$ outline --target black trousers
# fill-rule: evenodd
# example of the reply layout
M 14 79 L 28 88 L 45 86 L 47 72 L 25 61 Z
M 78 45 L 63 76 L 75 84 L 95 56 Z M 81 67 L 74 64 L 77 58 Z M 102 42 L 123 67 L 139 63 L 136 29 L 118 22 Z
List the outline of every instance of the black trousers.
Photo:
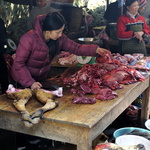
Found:
M 8 74 L 7 67 L 2 55 L 0 55 L 0 82 L 2 94 L 5 93 L 6 89 L 7 90 L 9 83 L 8 78 Z

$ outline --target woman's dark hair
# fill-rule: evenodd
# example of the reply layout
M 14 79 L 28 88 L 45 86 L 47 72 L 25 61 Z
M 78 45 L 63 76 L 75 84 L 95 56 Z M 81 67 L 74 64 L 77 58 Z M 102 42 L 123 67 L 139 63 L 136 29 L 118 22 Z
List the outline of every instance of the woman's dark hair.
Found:
M 66 23 L 66 22 L 63 16 L 58 12 L 54 12 L 52 13 L 48 13 L 43 21 L 42 27 L 43 31 L 48 31 L 57 30 L 63 27 Z
M 44 19 L 42 23 L 42 30 L 45 31 L 59 30 L 61 28 L 65 25 L 66 25 L 66 22 L 63 16 L 58 12 L 54 12 L 52 13 L 48 13 Z M 53 39 L 50 40 L 46 43 L 49 48 L 49 52 L 52 59 L 53 59 L 58 52 L 59 39 L 58 41 L 58 39 L 56 40 L 51 40 Z
M 126 0 L 125 3 L 125 5 L 126 7 L 132 5 L 132 3 L 136 2 L 137 1 L 138 3 L 138 0 Z

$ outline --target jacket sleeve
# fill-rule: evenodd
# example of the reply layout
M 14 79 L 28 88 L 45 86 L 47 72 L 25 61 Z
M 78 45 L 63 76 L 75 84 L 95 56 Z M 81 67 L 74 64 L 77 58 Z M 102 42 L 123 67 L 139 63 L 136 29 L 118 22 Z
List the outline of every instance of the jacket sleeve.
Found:
M 122 39 L 129 39 L 133 37 L 133 32 L 131 31 L 126 31 L 126 21 L 124 17 L 122 16 L 118 19 L 117 23 L 116 32 L 117 38 Z
M 32 44 L 31 41 L 32 41 L 29 37 L 28 39 L 23 37 L 22 37 L 18 46 L 16 53 L 16 57 L 15 57 L 11 72 L 12 76 L 13 77 L 15 81 L 19 82 L 24 88 L 29 87 L 36 81 L 32 78 L 32 77 L 28 69 L 27 70 L 26 62 L 28 59 L 31 52 L 30 52 Z
M 145 20 L 143 16 L 141 16 L 141 20 L 142 19 L 144 23 L 143 28 L 143 32 L 148 35 L 150 35 L 150 29 Z
M 64 51 L 69 51 L 71 53 L 75 54 L 79 56 L 96 56 L 96 49 L 100 46 L 93 44 L 79 44 L 68 38 L 67 37 L 67 36 L 63 34 L 61 38 L 59 40 L 59 49 L 66 50 Z

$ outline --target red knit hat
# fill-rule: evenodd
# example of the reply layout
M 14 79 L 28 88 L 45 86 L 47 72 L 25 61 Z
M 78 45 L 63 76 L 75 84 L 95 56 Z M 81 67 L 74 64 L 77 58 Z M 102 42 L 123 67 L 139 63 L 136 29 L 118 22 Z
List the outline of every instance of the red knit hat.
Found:
M 147 2 L 147 0 L 138 0 L 139 6 L 141 8 L 145 6 Z

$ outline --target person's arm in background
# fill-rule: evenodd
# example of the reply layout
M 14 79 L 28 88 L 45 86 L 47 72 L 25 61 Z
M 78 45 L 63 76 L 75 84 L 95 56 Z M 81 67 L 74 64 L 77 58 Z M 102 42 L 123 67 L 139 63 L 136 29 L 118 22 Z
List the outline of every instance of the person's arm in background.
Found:
M 126 22 L 124 16 L 122 16 L 118 19 L 117 23 L 116 30 L 117 39 L 118 38 L 123 40 L 124 39 L 131 39 L 132 38 L 134 34 L 133 31 L 126 31 Z
M 140 16 L 140 20 L 142 20 L 144 22 L 142 31 L 136 32 L 134 32 L 134 37 L 138 39 L 139 39 L 140 42 L 144 40 L 143 39 L 144 34 L 149 35 L 150 35 L 150 29 L 146 22 L 145 18 L 142 16 Z
M 126 23 L 124 17 L 120 17 L 118 20 L 117 25 L 116 34 L 118 39 L 121 40 L 130 40 L 132 38 L 136 38 L 140 41 L 139 42 L 143 41 L 143 38 L 142 37 L 144 33 L 143 31 L 136 32 L 130 31 L 126 31 Z
M 143 21 L 144 22 L 143 29 L 142 31 L 146 34 L 150 35 L 150 28 L 147 24 L 145 19 L 142 15 L 141 18 Z
M 97 53 L 99 54 L 101 53 L 103 55 L 107 53 L 109 53 L 111 52 L 103 48 L 101 48 L 97 45 L 93 44 L 79 44 L 68 38 L 67 37 L 65 34 L 63 34 L 59 41 L 59 49 L 62 49 L 70 52 L 71 53 L 75 54 L 79 56 L 93 56 L 95 57 Z

